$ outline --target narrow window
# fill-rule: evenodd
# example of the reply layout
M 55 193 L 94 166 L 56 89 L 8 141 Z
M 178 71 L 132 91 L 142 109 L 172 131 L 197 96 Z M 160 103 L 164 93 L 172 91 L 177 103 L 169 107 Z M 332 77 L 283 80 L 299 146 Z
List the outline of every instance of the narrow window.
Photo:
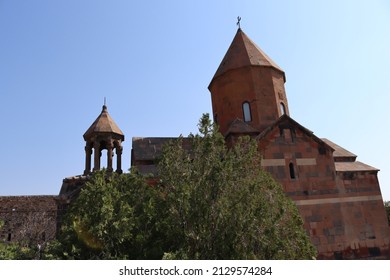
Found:
M 8 233 L 7 240 L 8 241 L 10 242 L 11 240 L 11 233 Z
M 286 110 L 285 106 L 283 102 L 280 103 L 280 107 L 281 115 L 282 115 L 286 114 Z
M 251 111 L 249 102 L 244 102 L 242 106 L 243 110 L 244 121 L 246 122 L 250 122 L 251 120 Z
M 292 179 L 296 179 L 296 177 L 293 163 L 289 163 L 289 167 L 290 177 Z

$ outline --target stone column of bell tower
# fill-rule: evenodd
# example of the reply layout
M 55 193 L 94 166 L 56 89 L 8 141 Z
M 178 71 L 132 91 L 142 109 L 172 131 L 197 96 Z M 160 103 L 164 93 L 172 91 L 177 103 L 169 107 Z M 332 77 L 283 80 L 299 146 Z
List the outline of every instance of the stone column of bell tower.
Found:
M 288 104 L 284 86 L 285 80 L 285 72 L 274 62 L 239 28 L 230 46 L 212 80 L 209 85 L 209 89 L 211 93 L 214 120 L 220 127 L 221 134 L 225 135 L 234 120 L 240 119 L 260 132 L 278 119 L 281 115 L 285 114 L 289 115 Z

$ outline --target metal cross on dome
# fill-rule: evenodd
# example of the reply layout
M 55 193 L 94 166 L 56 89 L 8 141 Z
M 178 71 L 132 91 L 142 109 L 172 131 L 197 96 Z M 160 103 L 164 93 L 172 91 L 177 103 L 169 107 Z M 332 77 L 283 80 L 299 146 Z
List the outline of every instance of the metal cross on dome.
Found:
M 237 23 L 239 30 L 240 28 L 240 24 L 241 18 L 239 15 L 237 18 Z

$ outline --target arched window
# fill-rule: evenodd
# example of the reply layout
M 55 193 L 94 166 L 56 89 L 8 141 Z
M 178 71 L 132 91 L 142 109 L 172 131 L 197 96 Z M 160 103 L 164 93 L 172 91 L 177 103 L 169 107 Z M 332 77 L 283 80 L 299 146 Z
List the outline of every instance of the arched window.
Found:
M 251 115 L 251 111 L 249 102 L 244 102 L 242 105 L 244 121 L 246 122 L 250 122 L 252 120 Z
M 283 102 L 280 103 L 280 107 L 281 115 L 282 115 L 286 114 L 286 110 L 285 106 Z
M 295 171 L 293 163 L 289 163 L 289 167 L 290 177 L 292 179 L 296 179 Z

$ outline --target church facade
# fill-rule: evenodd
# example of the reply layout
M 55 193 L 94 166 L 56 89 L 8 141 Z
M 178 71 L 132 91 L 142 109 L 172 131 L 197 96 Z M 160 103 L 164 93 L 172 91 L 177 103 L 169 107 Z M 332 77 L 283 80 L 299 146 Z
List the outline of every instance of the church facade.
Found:
M 290 117 L 287 97 L 284 85 L 286 79 L 284 71 L 270 58 L 239 28 L 232 42 L 209 85 L 211 96 L 214 121 L 220 126 L 220 132 L 224 135 L 228 145 L 233 145 L 239 136 L 248 135 L 257 141 L 262 160 L 262 165 L 283 187 L 285 192 L 295 203 L 304 221 L 305 228 L 317 250 L 319 259 L 389 258 L 390 229 L 387 220 L 377 174 L 379 170 L 356 160 L 357 156 L 327 139 L 322 139 Z M 156 174 L 155 159 L 160 155 L 163 145 L 172 138 L 148 137 L 150 138 L 134 137 L 132 141 L 132 166 L 136 166 L 141 172 Z
M 239 28 L 232 42 L 209 85 L 214 119 L 225 138 L 227 145 L 233 146 L 238 137 L 248 135 L 257 141 L 262 160 L 262 165 L 283 187 L 286 194 L 295 202 L 303 220 L 305 229 L 318 252 L 318 259 L 390 259 L 390 231 L 384 206 L 377 174 L 379 170 L 356 160 L 357 156 L 327 139 L 322 139 L 290 117 L 288 102 L 284 86 L 286 79 L 284 71 L 270 58 Z M 85 142 L 85 169 L 82 175 L 65 178 L 58 196 L 0 197 L 0 218 L 5 222 L 0 231 L 2 241 L 9 242 L 25 238 L 26 227 L 41 227 L 35 233 L 35 242 L 42 243 L 54 238 L 63 213 L 70 202 L 76 197 L 91 173 L 100 169 L 101 152 L 107 151 L 107 171 L 122 173 L 122 143 L 125 139 L 124 135 L 112 118 L 104 105 L 101 113 L 83 135 Z M 132 137 L 131 166 L 137 168 L 141 173 L 158 175 L 155 164 L 165 143 L 174 138 L 151 137 Z

